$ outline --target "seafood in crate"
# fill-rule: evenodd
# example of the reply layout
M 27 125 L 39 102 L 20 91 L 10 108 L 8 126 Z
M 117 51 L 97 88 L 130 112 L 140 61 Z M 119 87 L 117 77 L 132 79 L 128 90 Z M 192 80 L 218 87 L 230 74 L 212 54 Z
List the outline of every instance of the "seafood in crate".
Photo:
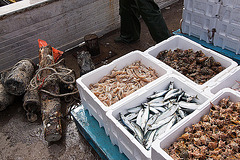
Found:
M 115 103 L 112 103 L 112 101 L 108 101 L 113 105 L 108 106 L 101 101 L 90 89 L 90 85 L 98 83 L 102 78 L 108 79 L 106 74 L 111 74 L 114 69 L 118 74 L 124 67 L 129 66 L 136 62 L 140 61 L 142 65 L 143 65 L 150 69 L 155 71 L 158 78 L 156 79 L 161 79 L 167 76 L 167 74 L 172 72 L 170 69 L 156 62 L 151 58 L 140 51 L 133 51 L 117 59 L 106 65 L 104 65 L 94 70 L 83 75 L 77 79 L 77 86 L 80 94 L 81 102 L 88 111 L 89 111 L 90 115 L 94 117 L 99 123 L 100 127 L 104 127 L 107 128 L 108 120 L 107 122 L 106 112 L 115 108 L 125 100 L 137 93 L 141 92 L 142 88 L 146 87 L 154 83 L 154 81 L 137 90 L 133 93 L 128 95 Z M 120 90 L 118 95 L 122 95 L 124 89 L 115 88 L 111 91 L 116 91 Z M 124 75 L 116 75 L 115 77 L 123 81 L 125 81 Z M 141 73 L 137 73 L 140 77 L 138 83 L 136 84 L 141 85 L 139 82 L 141 77 L 145 77 Z M 129 83 L 129 85 L 131 80 L 124 82 L 124 86 Z M 109 93 L 107 98 L 113 98 Z M 108 86 L 106 91 L 109 92 L 110 87 Z M 115 100 L 120 97 L 114 97 Z M 116 85 L 120 85 L 119 81 Z M 137 87 L 135 86 L 128 86 L 131 87 Z M 136 76 L 134 72 L 133 74 Z M 150 73 L 152 72 L 147 72 Z M 147 80 L 149 79 L 144 79 Z M 104 85 L 103 88 L 104 90 Z
M 209 98 L 208 95 L 203 92 L 199 89 L 195 87 L 193 82 L 188 82 L 186 78 L 181 77 L 175 74 L 169 74 L 169 76 L 159 79 L 141 89 L 141 91 L 125 100 L 117 107 L 107 112 L 107 118 L 108 126 L 106 131 L 109 135 L 112 143 L 118 146 L 120 151 L 124 153 L 129 159 L 140 160 L 152 159 L 151 157 L 152 147 L 154 143 L 160 139 L 162 139 L 173 130 L 179 126 L 180 126 L 187 120 L 196 112 L 203 107 L 205 103 L 207 103 Z M 151 145 L 151 147 L 148 151 L 128 130 L 122 123 L 120 119 L 120 116 L 129 118 L 127 113 L 132 110 L 136 109 L 135 106 L 140 106 L 145 104 L 151 101 L 151 99 L 160 94 L 160 92 L 164 90 L 168 90 L 170 82 L 173 82 L 173 89 L 177 89 L 182 90 L 192 96 L 188 101 L 192 98 L 197 96 L 198 97 L 193 99 L 198 103 L 198 108 L 190 114 L 185 117 L 177 123 L 171 127 L 168 131 L 166 131 L 158 136 L 155 141 L 151 144 L 151 140 L 145 144 Z M 159 112 L 159 117 L 160 115 L 161 111 L 156 111 L 156 108 L 163 111 L 162 116 L 170 116 L 172 111 L 176 113 L 174 114 L 178 114 L 178 108 L 181 109 L 181 107 L 177 107 L 177 105 L 173 105 L 175 100 L 172 100 L 172 106 L 172 110 L 164 107 L 160 108 L 160 107 L 155 106 L 155 108 L 149 106 L 149 113 L 150 117 L 154 115 L 154 111 Z M 150 140 L 155 137 L 153 133 L 149 135 Z M 164 97 L 160 97 L 153 101 L 156 101 Z M 154 103 L 148 103 L 154 106 Z M 161 121 L 160 116 L 158 120 Z M 152 131 L 150 130 L 146 135 Z M 137 111 L 134 112 L 138 115 Z M 167 111 L 164 113 L 164 109 Z M 158 118 L 158 115 L 154 116 Z M 160 122 L 158 125 L 161 125 Z M 152 94 L 156 93 L 156 95 Z M 154 110 L 153 112 L 150 110 Z M 148 128 L 145 132 L 147 132 Z M 157 127 L 157 125 L 154 126 Z
M 169 148 L 164 150 L 174 159 L 196 159 L 194 158 L 201 159 L 211 158 L 214 159 L 240 159 L 240 155 L 239 153 L 240 149 L 239 142 L 240 136 L 239 132 L 240 124 L 240 102 L 233 102 L 228 99 L 231 97 L 225 97 L 219 101 L 217 105 L 211 104 L 210 113 L 207 115 L 202 116 L 201 121 L 195 124 L 190 127 L 185 128 L 185 133 L 180 136 L 177 141 L 172 144 Z
M 192 82 L 196 83 L 194 85 L 198 87 L 199 89 L 203 90 L 210 87 L 214 85 L 218 79 L 222 79 L 226 77 L 229 72 L 238 65 L 235 61 L 210 49 L 208 49 L 197 43 L 183 36 L 177 35 L 175 35 L 160 43 L 156 44 L 156 45 L 151 47 L 147 50 L 144 53 L 153 57 L 153 59 L 154 59 L 160 63 L 164 63 L 156 58 L 160 51 L 164 51 L 165 50 L 169 51 L 170 49 L 173 51 L 177 49 L 186 50 L 192 49 L 194 53 L 201 50 L 207 57 L 213 57 L 215 61 L 221 63 L 221 66 L 225 69 L 202 84 L 197 83 L 193 81 L 189 78 L 175 69 L 174 69 L 165 63 L 166 67 L 171 69 L 173 73 L 178 75 L 182 77 L 186 77 L 188 82 Z M 185 61 L 186 59 L 179 60 L 185 63 L 181 66 L 187 65 Z M 175 63 L 173 58 L 172 57 L 173 60 L 170 62 Z M 198 68 L 193 68 L 193 70 L 197 69 Z M 194 76 L 194 75 L 195 74 L 191 75 Z
M 90 84 L 90 90 L 99 98 L 101 102 L 107 106 L 110 106 L 123 98 L 149 83 L 150 82 L 158 78 L 158 76 L 154 69 L 150 68 L 152 67 L 147 67 L 140 62 L 142 61 L 137 61 L 132 64 L 127 66 L 120 70 L 117 70 L 115 67 L 111 72 L 111 73 L 103 77 L 99 82 L 94 84 Z
M 175 83 L 171 81 L 167 89 L 156 92 L 152 95 L 148 97 L 146 102 L 138 106 L 128 109 L 126 114 L 120 113 L 120 120 L 122 124 L 126 127 L 129 132 L 133 134 L 140 144 L 141 144 L 148 150 L 150 149 L 152 142 L 164 133 L 169 131 L 175 124 L 198 108 L 200 106 L 195 101 L 198 95 L 190 95 L 183 90 L 182 88 L 178 89 L 173 87 Z
M 176 70 L 190 79 L 198 84 L 203 84 L 219 73 L 225 69 L 221 64 L 220 62 L 216 62 L 214 58 L 211 56 L 209 57 L 204 54 L 201 50 L 194 52 L 192 49 L 184 50 L 178 48 L 174 50 L 166 50 L 162 51 L 158 54 L 156 58 L 162 61 Z
M 193 113 L 191 117 L 182 123 L 164 137 L 164 138 L 156 140 L 152 146 L 152 150 L 151 154 L 152 160 L 167 159 L 167 160 L 180 159 L 239 159 L 239 139 L 240 134 L 239 130 L 240 98 L 239 94 L 235 91 L 229 88 L 225 88 L 220 90 L 217 94 L 213 95 L 211 99 L 205 103 L 201 109 Z M 175 152 L 176 150 L 177 154 Z

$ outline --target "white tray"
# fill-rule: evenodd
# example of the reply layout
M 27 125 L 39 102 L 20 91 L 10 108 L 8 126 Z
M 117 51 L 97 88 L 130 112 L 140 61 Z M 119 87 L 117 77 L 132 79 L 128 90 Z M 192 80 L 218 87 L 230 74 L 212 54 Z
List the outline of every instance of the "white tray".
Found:
M 162 139 L 154 142 L 152 148 L 152 160 L 174 160 L 162 149 L 170 147 L 171 144 L 176 141 L 178 137 L 179 137 L 184 133 L 184 129 L 187 127 L 189 127 L 199 122 L 202 116 L 208 114 L 211 106 L 210 102 L 214 104 L 216 105 L 222 98 L 226 98 L 229 96 L 230 96 L 230 100 L 234 102 L 240 101 L 240 96 L 234 91 L 230 89 L 224 89 L 220 91 L 219 91 L 210 101 L 209 103 L 200 110 L 197 112 L 195 112 L 193 116 L 187 120 L 180 126 L 176 127 L 172 132 L 167 135 Z

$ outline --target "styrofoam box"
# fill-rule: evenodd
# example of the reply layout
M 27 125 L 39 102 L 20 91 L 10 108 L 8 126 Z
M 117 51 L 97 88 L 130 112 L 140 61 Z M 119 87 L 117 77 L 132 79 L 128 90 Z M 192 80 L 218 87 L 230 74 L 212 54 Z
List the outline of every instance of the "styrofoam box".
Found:
M 228 37 L 233 39 L 240 40 L 240 25 L 232 24 L 230 24 L 230 23 L 218 20 L 216 26 L 216 30 L 218 34 Z
M 235 81 L 240 81 L 240 66 L 239 66 L 235 68 L 228 73 L 228 76 L 221 79 L 219 79 L 213 87 L 209 88 L 206 89 L 205 92 L 208 92 L 210 96 L 210 94 L 215 94 L 219 91 L 225 88 L 232 88 L 237 82 Z M 239 93 L 240 95 L 240 92 L 238 92 Z
M 240 8 L 240 1 L 238 0 L 222 0 L 222 5 L 227 6 L 234 8 L 237 7 L 235 8 Z
M 184 8 L 187 10 L 200 14 L 205 15 L 211 17 L 215 17 L 217 16 L 219 12 L 220 4 L 219 2 L 216 2 L 216 0 L 211 1 L 209 0 L 184 0 Z
M 187 127 L 191 127 L 194 124 L 198 123 L 203 115 L 209 114 L 210 109 L 211 105 L 210 103 L 211 102 L 216 105 L 220 100 L 224 98 L 228 98 L 228 96 L 230 96 L 230 100 L 234 102 L 236 102 L 240 101 L 240 96 L 234 91 L 230 89 L 224 89 L 220 91 L 210 100 L 211 101 L 209 103 L 200 110 L 194 113 L 193 112 L 193 116 L 186 120 L 181 126 L 179 125 L 167 135 L 162 139 L 154 142 L 152 145 L 152 160 L 174 160 L 162 149 L 167 148 L 169 148 L 171 144 L 173 144 L 177 139 L 179 137 L 184 133 L 184 129 Z
M 213 41 L 213 45 L 216 46 L 223 48 L 221 49 L 226 49 L 233 52 L 237 54 L 240 54 L 240 40 L 234 39 L 227 36 L 221 35 L 217 33 L 215 33 Z
M 182 32 L 183 33 L 187 34 L 191 36 L 197 37 L 199 39 L 204 41 L 208 43 L 212 43 L 213 42 L 213 38 L 209 38 L 211 37 L 211 33 L 212 33 L 210 29 L 209 31 L 210 31 L 209 33 L 208 30 L 207 29 L 203 29 L 197 26 L 194 26 L 184 21 L 183 21 L 181 26 Z
M 201 85 L 194 82 L 194 84 L 200 89 L 202 90 L 209 86 L 213 86 L 214 85 L 216 80 L 222 77 L 225 77 L 228 72 L 232 69 L 238 65 L 235 61 L 212 50 L 208 49 L 193 41 L 183 36 L 177 35 L 175 35 L 166 40 L 159 43 L 145 51 L 144 53 L 153 56 L 155 60 L 160 62 L 161 61 L 156 58 L 159 53 L 160 52 L 164 50 L 170 50 L 168 49 L 174 50 L 178 48 L 182 49 L 183 50 L 191 49 L 195 52 L 201 50 L 202 50 L 205 55 L 209 57 L 211 56 L 216 60 L 214 61 L 220 62 L 225 69 L 203 84 Z M 166 64 L 166 66 L 170 67 L 173 71 L 173 73 L 179 75 L 183 77 L 186 77 L 189 81 L 193 82 L 193 81 L 188 78 L 179 72 L 172 68 Z
M 109 64 L 96 69 L 84 75 L 77 79 L 77 85 L 80 95 L 81 100 L 84 107 L 89 111 L 90 115 L 94 117 L 98 122 L 101 128 L 108 124 L 106 124 L 106 112 L 111 109 L 112 109 L 123 101 L 130 96 L 131 96 L 135 93 L 133 93 L 129 95 L 112 105 L 108 107 L 103 104 L 89 89 L 89 85 L 92 84 L 96 83 L 106 75 L 108 74 L 115 68 L 118 70 L 122 69 L 127 66 L 137 61 L 141 61 L 141 63 L 147 67 L 150 67 L 155 70 L 159 77 L 160 78 L 168 74 L 166 73 L 171 73 L 171 71 L 162 67 L 161 64 L 155 62 L 151 59 L 149 58 L 140 51 L 133 51 L 115 60 Z M 134 92 L 141 92 L 141 89 L 138 90 Z
M 240 26 L 240 8 L 234 8 L 226 6 L 221 5 L 219 13 L 219 20 L 222 21 L 227 22 L 231 24 L 234 24 Z
M 196 26 L 206 30 L 209 29 L 211 30 L 216 27 L 217 18 L 216 17 L 212 17 L 200 14 L 184 9 L 183 8 L 183 13 L 182 15 L 183 21 L 188 23 L 194 26 Z
M 144 89 L 141 93 L 137 94 L 133 97 L 129 98 L 116 108 L 107 112 L 108 124 L 109 124 L 108 128 L 111 141 L 114 145 L 118 145 L 119 146 L 119 150 L 125 154 L 129 159 L 141 160 L 150 159 L 151 157 L 151 150 L 147 151 L 135 138 L 132 134 L 131 134 L 122 126 L 118 120 L 119 120 L 119 113 L 125 114 L 127 111 L 127 109 L 140 105 L 142 103 L 147 101 L 147 97 L 151 95 L 156 91 L 162 90 L 168 88 L 170 82 L 174 82 L 174 88 L 181 88 L 187 93 L 191 95 L 197 95 L 198 97 L 197 103 L 200 105 L 199 108 L 200 110 L 203 105 L 204 107 L 204 103 L 207 103 L 209 96 L 202 92 L 196 88 L 195 87 L 193 83 L 189 83 L 183 78 L 173 74 L 168 75 L 170 76 L 163 78 L 165 79 L 158 79 L 153 85 L 153 83 Z M 173 127 L 171 130 L 175 128 L 176 126 L 181 125 L 182 122 L 192 116 L 190 114 L 182 120 L 175 125 Z M 163 135 L 159 138 L 163 137 L 164 133 Z M 195 112 L 198 110 L 194 111 Z

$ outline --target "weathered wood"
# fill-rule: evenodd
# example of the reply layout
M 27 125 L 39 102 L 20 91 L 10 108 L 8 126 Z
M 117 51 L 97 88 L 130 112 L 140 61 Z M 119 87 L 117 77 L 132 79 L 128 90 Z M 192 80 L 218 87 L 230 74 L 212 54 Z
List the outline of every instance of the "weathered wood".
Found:
M 98 36 L 95 34 L 89 34 L 85 36 L 84 35 L 84 40 L 86 44 L 87 49 L 91 55 L 92 56 L 96 56 L 100 54 L 100 50 L 98 40 Z
M 33 89 L 35 90 L 27 90 L 24 96 L 23 101 L 23 106 L 24 110 L 28 113 L 26 113 L 28 120 L 28 121 L 33 122 L 37 120 L 37 112 L 39 112 L 41 107 L 41 104 L 39 94 L 37 89 Z
M 2 111 L 6 109 L 7 107 L 7 106 L 11 105 L 14 101 L 14 97 L 16 96 L 10 94 L 7 92 L 6 91 L 4 87 L 0 81 L 0 111 Z
M 61 103 L 60 98 L 57 98 L 43 92 L 40 92 L 41 102 L 41 108 L 42 118 L 44 129 L 44 134 L 45 140 L 49 142 L 54 141 L 58 141 L 62 137 L 61 116 Z M 53 60 L 52 50 L 51 46 L 48 46 L 40 48 L 39 53 L 39 64 L 40 68 L 48 67 L 54 64 L 54 58 Z M 59 84 L 58 84 L 56 76 L 54 76 L 50 78 L 52 79 L 45 82 L 44 81 L 45 85 L 44 84 L 43 89 L 55 94 L 59 94 L 60 92 Z M 52 74 L 52 71 L 48 70 L 44 70 L 41 74 L 41 78 L 45 78 Z
M 4 80 L 4 81 L 3 85 L 7 92 L 14 95 L 19 96 L 25 93 L 26 90 L 29 83 L 33 76 L 34 70 L 34 63 L 29 60 L 21 60 L 13 66 L 13 67 L 8 73 Z

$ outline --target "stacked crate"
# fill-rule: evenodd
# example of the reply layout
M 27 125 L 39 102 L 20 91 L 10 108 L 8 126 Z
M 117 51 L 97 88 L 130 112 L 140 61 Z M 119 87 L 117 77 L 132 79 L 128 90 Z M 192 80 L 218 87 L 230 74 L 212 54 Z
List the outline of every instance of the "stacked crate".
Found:
M 226 49 L 231 51 L 237 54 L 240 54 L 240 1 L 238 0 L 184 0 L 183 19 L 181 28 L 183 33 L 199 38 L 199 39 L 208 42 L 206 43 L 211 43 L 215 46 L 221 47 L 222 49 Z
M 219 17 L 217 21 L 216 28 L 217 31 L 214 40 L 214 45 L 217 46 L 224 48 L 222 49 L 227 49 L 231 51 L 237 53 L 235 54 L 240 54 L 240 1 L 238 0 L 223 0 L 222 4 L 220 7 L 219 13 Z
M 207 42 L 207 43 L 211 43 L 213 42 L 212 35 L 212 31 L 216 26 L 217 19 L 220 7 L 220 2 L 217 0 L 184 0 L 183 18 L 182 25 L 182 32 L 187 34 L 198 38 Z

